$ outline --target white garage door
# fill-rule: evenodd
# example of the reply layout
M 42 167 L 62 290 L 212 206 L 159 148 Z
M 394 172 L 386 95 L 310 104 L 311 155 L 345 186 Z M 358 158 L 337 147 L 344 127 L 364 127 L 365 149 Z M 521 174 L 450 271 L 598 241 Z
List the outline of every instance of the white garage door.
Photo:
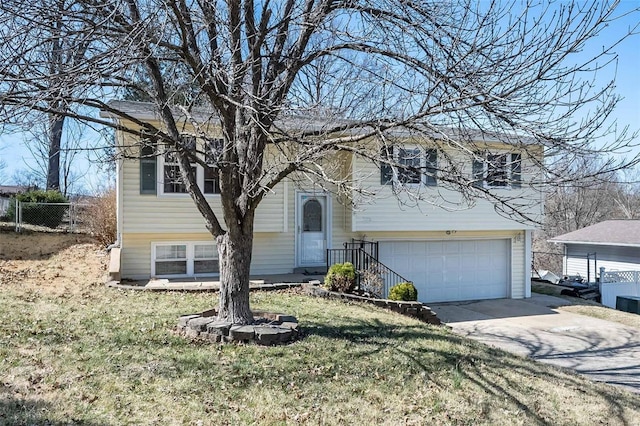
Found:
M 413 281 L 418 291 L 418 299 L 422 302 L 435 302 L 503 298 L 508 297 L 509 291 L 510 240 L 506 239 L 493 240 L 433 241 L 380 241 L 379 246 L 379 260 L 390 268 L 409 280 Z

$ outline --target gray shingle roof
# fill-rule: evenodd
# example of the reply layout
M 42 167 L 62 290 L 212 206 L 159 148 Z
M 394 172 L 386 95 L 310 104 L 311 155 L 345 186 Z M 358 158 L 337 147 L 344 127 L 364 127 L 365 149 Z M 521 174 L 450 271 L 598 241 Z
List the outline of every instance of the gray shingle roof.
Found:
M 575 243 L 599 245 L 640 247 L 640 220 L 609 220 L 562 235 L 558 236 L 548 240 L 552 242 L 563 243 Z
M 26 191 L 30 189 L 30 188 L 26 186 L 12 185 L 0 185 L 0 195 L 4 195 L 9 196 L 18 194 Z
M 499 132 L 482 132 L 471 129 L 460 129 L 436 126 L 435 128 L 428 128 L 417 124 L 411 129 L 400 127 L 391 129 L 388 133 L 394 136 L 405 137 L 410 136 L 418 131 L 423 135 L 436 139 L 449 139 L 461 142 L 465 140 L 470 140 L 474 142 L 495 143 L 503 143 L 517 145 L 538 145 L 539 142 L 530 137 Z M 357 134 L 366 129 L 371 129 L 370 125 L 357 120 L 335 117 L 291 115 L 282 114 L 274 125 L 283 129 L 294 129 L 306 131 L 324 131 L 338 127 L 353 127 L 344 133 Z M 159 114 L 157 107 L 153 103 L 117 100 L 112 100 L 107 103 L 111 108 L 125 113 L 140 120 L 159 120 Z M 200 122 L 216 123 L 220 120 L 217 115 L 212 109 L 204 108 L 195 108 L 189 112 L 192 118 Z M 172 107 L 174 115 L 179 121 L 187 118 L 183 110 L 178 107 Z M 115 114 L 102 110 L 100 114 L 102 118 L 118 118 Z

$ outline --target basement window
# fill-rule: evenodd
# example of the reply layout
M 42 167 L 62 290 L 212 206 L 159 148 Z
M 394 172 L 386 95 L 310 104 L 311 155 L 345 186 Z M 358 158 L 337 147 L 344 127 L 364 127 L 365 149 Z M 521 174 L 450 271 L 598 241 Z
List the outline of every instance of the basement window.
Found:
M 170 277 L 203 276 L 215 276 L 219 274 L 219 267 L 217 251 L 214 243 L 210 242 L 189 242 L 187 243 L 152 243 L 152 262 L 151 275 L 154 277 Z
M 173 245 L 157 245 L 155 252 L 155 275 L 161 276 L 170 275 L 183 275 L 187 274 L 187 253 L 186 245 L 175 244 Z

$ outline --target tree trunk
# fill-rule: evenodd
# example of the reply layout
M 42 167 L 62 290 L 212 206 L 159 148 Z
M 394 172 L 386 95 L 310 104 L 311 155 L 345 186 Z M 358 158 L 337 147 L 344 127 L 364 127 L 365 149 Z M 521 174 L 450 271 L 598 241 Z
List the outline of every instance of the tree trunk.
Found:
M 46 190 L 60 190 L 60 156 L 62 132 L 65 118 L 66 117 L 52 114 L 49 117 L 49 147 Z
M 249 324 L 253 322 L 253 316 L 250 309 L 249 298 L 249 276 L 252 252 L 253 236 L 251 223 L 248 230 L 230 230 L 216 238 L 217 248 L 219 256 L 220 280 L 219 305 L 218 320 L 230 322 L 236 324 Z

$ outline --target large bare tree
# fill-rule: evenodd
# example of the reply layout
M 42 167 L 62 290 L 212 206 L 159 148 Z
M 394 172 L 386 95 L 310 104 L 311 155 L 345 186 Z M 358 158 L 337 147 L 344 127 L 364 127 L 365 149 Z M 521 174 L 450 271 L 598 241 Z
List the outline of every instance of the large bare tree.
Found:
M 584 53 L 598 33 L 616 20 L 616 2 L 569 3 L 513 2 L 366 0 L 90 0 L 67 4 L 60 32 L 52 31 L 51 11 L 39 3 L 25 7 L 22 1 L 4 0 L 0 6 L 0 120 L 22 121 L 34 111 L 115 127 L 175 152 L 183 182 L 218 246 L 221 276 L 219 318 L 236 323 L 251 322 L 248 290 L 255 212 L 262 199 L 283 179 L 310 179 L 330 190 L 370 197 L 371 191 L 352 181 L 349 173 L 338 174 L 329 158 L 342 151 L 393 169 L 408 167 L 408 172 L 437 173 L 439 182 L 462 193 L 469 204 L 479 197 L 489 198 L 502 212 L 526 217 L 521 200 L 473 184 L 473 177 L 465 176 L 455 155 L 446 155 L 433 171 L 395 162 L 392 156 L 382 155 L 397 136 L 436 141 L 444 153 L 455 152 L 481 162 L 491 159 L 479 156 L 470 143 L 490 133 L 524 152 L 532 146 L 543 146 L 548 159 L 569 164 L 597 150 L 608 153 L 626 144 L 628 135 L 606 125 L 617 102 L 612 83 L 594 86 L 595 71 L 601 74 L 616 60 L 612 50 L 616 43 Z M 223 142 L 208 165 L 181 134 L 184 118 L 205 138 L 212 123 L 221 130 Z M 219 176 L 222 217 L 216 215 L 196 183 L 190 164 L 196 162 Z M 151 101 L 161 125 L 144 122 L 108 100 L 125 93 Z M 57 39 L 69 55 L 85 49 L 84 60 L 55 73 L 39 53 Z M 102 120 L 97 114 L 82 113 L 92 107 L 140 127 L 119 127 L 123 121 Z M 265 159 L 269 143 L 278 149 L 278 162 Z M 624 166 L 610 161 L 601 168 L 604 173 Z M 404 200 L 426 197 L 417 191 Z M 538 168 L 552 170 L 547 162 L 539 162 Z M 542 188 L 545 179 L 541 177 L 532 184 Z M 60 33 L 72 40 L 63 44 Z
M 30 155 L 24 160 L 25 164 L 23 169 L 19 170 L 20 174 L 25 174 L 25 178 L 35 177 L 36 186 L 57 190 L 65 196 L 83 191 L 81 180 L 89 173 L 90 163 L 85 158 L 92 147 L 89 143 L 83 142 L 83 131 L 86 127 L 68 119 L 60 129 L 60 134 L 53 138 L 50 129 L 51 117 L 47 117 L 43 120 L 32 122 L 30 128 L 24 132 L 24 146 Z
M 65 77 L 74 73 L 74 68 L 85 59 L 85 53 L 92 40 L 84 34 L 72 14 L 77 2 L 76 0 L 36 0 L 32 7 L 38 10 L 37 25 L 29 24 L 29 12 L 18 11 L 17 19 L 22 20 L 21 24 L 30 26 L 28 34 L 21 32 L 11 46 L 5 45 L 6 50 L 15 52 L 13 48 L 19 46 L 28 50 L 29 60 L 32 64 L 37 63 L 38 78 L 41 89 L 55 95 L 39 101 L 44 105 L 48 104 L 44 111 L 34 111 L 30 118 L 22 122 L 20 127 L 27 130 L 31 137 L 26 144 L 36 164 L 33 170 L 35 174 L 44 173 L 44 186 L 48 189 L 67 191 L 71 171 L 70 164 L 77 152 L 64 146 L 65 129 L 68 125 L 69 117 L 68 109 L 77 108 L 74 104 L 66 101 L 74 88 Z M 5 36 L 13 37 L 8 31 Z

